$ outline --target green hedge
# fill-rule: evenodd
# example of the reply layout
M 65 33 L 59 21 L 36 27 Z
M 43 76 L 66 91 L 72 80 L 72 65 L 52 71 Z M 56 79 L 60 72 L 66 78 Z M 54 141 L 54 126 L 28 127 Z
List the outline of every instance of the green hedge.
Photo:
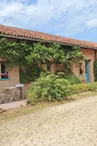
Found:
M 97 59 L 94 63 L 94 76 L 96 82 L 97 80 Z
M 36 66 L 30 66 L 32 67 L 29 66 L 24 69 L 20 69 L 20 82 L 24 84 L 27 83 L 33 82 L 34 81 L 38 78 L 40 77 L 41 72 L 45 72 L 45 70 L 43 70 L 43 69 Z
M 60 72 L 58 73 L 57 74 L 57 75 L 67 80 L 69 80 L 67 81 L 71 84 L 78 84 L 82 83 L 78 77 L 72 73 L 64 74 L 66 73 Z
M 28 92 L 27 99 L 28 99 L 32 102 L 31 103 L 43 100 L 56 101 L 64 100 L 63 99 L 65 96 L 66 98 L 66 87 L 70 85 L 71 84 L 67 81 L 69 80 L 66 80 L 63 78 L 57 75 L 52 74 L 48 74 L 48 75 L 44 73 L 43 72 L 40 76 L 40 78 L 39 78 L 33 83 L 32 83 L 30 88 Z
M 54 101 L 58 101 L 66 99 L 66 97 L 70 96 L 71 95 L 77 94 L 90 91 L 97 91 L 97 83 L 80 84 L 69 85 L 67 85 L 63 86 L 65 85 L 60 86 L 59 83 L 54 86 L 56 86 L 55 90 L 52 86 L 50 89 L 48 86 L 48 89 L 46 85 L 46 87 L 41 89 L 40 85 L 37 89 L 35 86 L 31 88 L 30 89 L 27 96 L 27 99 L 29 99 L 29 101 L 33 104 L 37 103 L 35 102 L 44 101 L 48 101 L 46 100 Z M 49 88 L 51 91 L 48 91 Z M 68 84 L 67 80 L 66 83 L 67 84 Z M 53 94 L 53 96 L 50 95 Z M 36 90 L 38 91 L 35 91 Z
M 96 91 L 97 89 L 97 84 L 95 81 L 95 83 L 81 84 L 77 84 L 71 85 L 67 87 L 67 96 L 81 93 L 89 91 Z
M 47 76 L 45 73 L 42 73 L 38 79 L 33 83 L 32 83 L 27 95 L 27 97 L 28 101 L 29 101 L 33 104 L 40 101 L 48 101 L 46 100 L 53 101 L 58 101 L 66 99 L 66 97 L 72 95 L 80 93 L 89 91 L 93 91 L 97 90 L 97 83 L 95 82 L 96 83 L 82 84 L 74 84 L 72 85 L 68 82 L 69 81 L 63 78 L 59 76 L 61 75 L 48 74 Z
M 69 75 L 65 75 L 64 78 L 65 79 L 67 79 L 70 83 L 71 84 L 80 84 L 81 83 L 80 79 L 73 74 L 67 74 Z

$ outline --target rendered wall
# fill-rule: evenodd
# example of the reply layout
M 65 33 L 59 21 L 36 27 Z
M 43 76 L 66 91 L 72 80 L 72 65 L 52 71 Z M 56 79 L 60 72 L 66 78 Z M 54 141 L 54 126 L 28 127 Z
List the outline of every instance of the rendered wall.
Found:
M 3 93 L 4 91 L 4 87 L 8 87 L 15 86 L 17 84 L 19 84 L 19 69 L 16 67 L 12 69 L 9 71 L 9 79 L 4 80 L 0 79 L 0 93 Z
M 94 81 L 94 75 L 93 68 L 93 64 L 95 60 L 95 54 L 94 50 L 86 49 L 81 49 L 81 51 L 84 56 L 84 60 L 89 60 L 89 81 L 92 82 Z M 78 77 L 84 82 L 86 82 L 86 78 L 85 67 L 85 61 L 82 61 L 83 67 L 83 72 L 84 70 L 83 74 L 80 75 L 79 70 L 79 65 L 77 64 L 73 64 L 72 66 L 72 70 L 74 74 Z

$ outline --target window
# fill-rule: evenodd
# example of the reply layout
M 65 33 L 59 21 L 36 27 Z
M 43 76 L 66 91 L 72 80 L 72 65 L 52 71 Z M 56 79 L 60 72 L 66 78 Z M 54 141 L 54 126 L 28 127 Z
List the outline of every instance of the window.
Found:
M 1 63 L 1 79 L 7 79 L 8 77 L 8 73 L 5 63 Z

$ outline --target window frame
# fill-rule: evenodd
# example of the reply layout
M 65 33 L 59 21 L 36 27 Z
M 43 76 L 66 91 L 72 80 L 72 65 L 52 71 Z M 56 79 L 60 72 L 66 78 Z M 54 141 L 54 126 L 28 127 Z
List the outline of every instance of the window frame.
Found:
M 0 80 L 9 80 L 9 76 L 6 66 L 5 62 L 0 62 Z M 3 68 L 3 72 L 2 69 L 2 65 L 4 65 Z M 4 75 L 3 76 L 3 74 L 4 74 Z M 6 77 L 3 77 L 4 76 Z

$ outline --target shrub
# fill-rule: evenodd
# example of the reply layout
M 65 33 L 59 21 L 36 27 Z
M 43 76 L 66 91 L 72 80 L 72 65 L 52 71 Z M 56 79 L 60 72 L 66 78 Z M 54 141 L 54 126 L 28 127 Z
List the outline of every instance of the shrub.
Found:
M 67 96 L 81 93 L 89 91 L 96 91 L 97 89 L 97 83 L 90 83 L 86 84 L 79 84 L 75 85 L 77 84 L 71 85 L 66 88 L 68 88 L 67 92 L 68 90 L 67 95 Z
M 94 76 L 96 82 L 97 80 L 97 59 L 94 63 Z
M 22 69 L 20 69 L 20 82 L 24 84 L 27 83 L 34 81 L 38 78 L 39 78 L 39 77 L 41 73 L 42 72 L 46 72 L 46 71 L 39 67 L 35 66 L 27 66 L 26 68 Z
M 79 78 L 75 75 L 73 73 L 65 74 L 63 72 L 59 72 L 58 75 L 63 78 L 69 81 L 70 84 L 80 84 L 81 82 Z
M 30 88 L 28 92 L 27 99 L 30 99 L 32 103 L 38 101 L 44 100 L 55 101 L 59 101 L 63 99 L 66 95 L 66 88 L 69 84 L 70 83 L 66 80 L 57 75 L 51 74 L 46 75 L 46 74 L 43 73 L 39 76 L 41 77 L 37 79 L 36 82 L 32 83 Z
M 58 101 L 63 100 L 68 96 L 76 94 L 83 93 L 81 92 L 93 91 L 97 90 L 97 83 L 80 84 L 73 84 L 73 85 L 68 82 L 69 81 L 65 79 L 60 76 L 60 74 L 58 75 L 50 74 L 46 75 L 45 73 L 42 73 L 38 79 L 33 83 L 32 83 L 27 95 L 27 99 L 32 102 L 31 103 L 31 104 L 35 104 L 36 102 L 43 101 Z

